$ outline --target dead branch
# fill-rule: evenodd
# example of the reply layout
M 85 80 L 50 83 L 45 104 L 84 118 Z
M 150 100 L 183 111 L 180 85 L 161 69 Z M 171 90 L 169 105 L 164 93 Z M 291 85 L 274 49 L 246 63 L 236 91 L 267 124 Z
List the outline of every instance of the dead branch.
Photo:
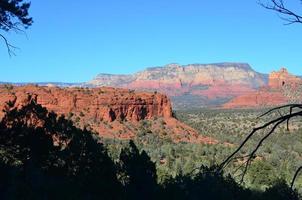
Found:
M 300 166 L 295 173 L 291 183 L 291 187 L 293 190 L 293 187 L 297 177 L 298 177 L 299 173 L 302 169 L 302 166 Z
M 265 4 L 260 0 L 257 2 L 263 7 L 269 10 L 272 10 L 280 14 L 281 14 L 280 18 L 285 21 L 286 21 L 285 25 L 288 25 L 296 23 L 302 23 L 302 16 L 293 11 L 286 7 L 283 0 L 270 0 L 270 3 L 267 3 Z
M 239 158 L 243 158 L 247 157 L 246 161 L 240 165 L 238 169 L 236 169 L 236 172 L 243 167 L 244 167 L 243 171 L 241 175 L 241 179 L 240 182 L 242 183 L 247 172 L 248 168 L 255 157 L 257 152 L 264 142 L 268 138 L 275 132 L 276 128 L 280 126 L 282 123 L 286 122 L 287 129 L 289 129 L 289 123 L 290 119 L 291 119 L 298 116 L 302 117 L 302 104 L 290 104 L 271 109 L 260 116 L 257 118 L 260 118 L 270 114 L 274 112 L 274 111 L 279 112 L 280 116 L 260 126 L 253 129 L 252 131 L 232 154 L 225 159 L 220 165 L 220 170 L 222 170 L 229 165 L 229 163 Z M 246 144 L 258 131 L 263 130 L 269 127 L 271 126 L 273 126 L 272 127 L 268 133 L 266 133 L 264 137 L 262 137 L 253 150 L 248 155 L 242 156 L 240 157 L 236 156 L 242 149 Z M 299 173 L 302 169 L 302 167 L 300 167 L 296 172 L 292 181 L 292 182 L 291 186 L 293 187 L 295 181 Z M 285 115 L 281 114 L 280 110 L 285 108 L 289 108 L 289 113 Z M 299 110 L 297 111 L 294 110 L 298 108 Z
M 14 50 L 15 50 L 18 48 L 10 44 L 6 38 L 7 37 L 5 37 L 1 34 L 0 33 L 0 37 L 3 39 L 7 49 L 8 53 L 10 57 L 13 55 L 15 55 Z

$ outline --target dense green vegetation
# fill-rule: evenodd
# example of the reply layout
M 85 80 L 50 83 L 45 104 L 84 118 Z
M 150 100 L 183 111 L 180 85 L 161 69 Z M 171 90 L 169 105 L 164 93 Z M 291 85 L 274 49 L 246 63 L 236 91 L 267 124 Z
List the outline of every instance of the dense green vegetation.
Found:
M 248 133 L 256 126 L 270 120 L 273 116 L 269 116 L 261 118 L 256 118 L 266 111 L 265 109 L 261 110 L 216 110 L 200 109 L 202 110 L 176 111 L 176 117 L 186 123 L 200 132 L 201 134 L 209 136 L 219 140 L 219 144 L 215 145 L 204 144 L 174 143 L 170 140 L 166 138 L 162 138 L 151 131 L 147 121 L 142 122 L 139 128 L 140 132 L 135 141 L 139 149 L 145 150 L 156 164 L 159 182 L 162 183 L 171 176 L 176 177 L 179 175 L 187 175 L 198 170 L 202 166 L 211 166 L 220 164 L 227 156 L 231 154 L 234 150 L 243 140 Z M 302 134 L 302 122 L 298 119 L 293 119 L 291 123 L 289 132 L 284 125 L 277 129 L 273 136 L 266 141 L 249 168 L 244 180 L 244 186 L 258 190 L 264 190 L 280 179 L 284 179 L 289 183 L 298 167 L 302 164 Z M 105 143 L 109 150 L 113 158 L 117 159 L 119 150 L 128 142 L 110 140 L 106 139 Z M 243 170 L 236 170 L 243 160 L 239 159 L 226 168 L 225 172 L 233 176 L 238 181 Z M 263 136 L 264 132 L 251 139 L 247 147 L 241 152 L 244 156 L 249 151 L 255 147 L 257 141 Z M 295 185 L 298 190 L 302 185 L 302 179 L 298 178 Z
M 74 127 L 72 122 L 49 112 L 34 102 L 32 102 L 19 110 L 13 109 L 12 105 L 8 104 L 5 116 L 0 123 L 0 199 L 182 199 L 239 199 L 299 199 L 298 193 L 291 190 L 285 182 L 280 179 L 273 179 L 267 182 L 268 187 L 263 190 L 253 190 L 238 184 L 234 178 L 219 171 L 215 165 L 227 152 L 233 150 L 224 144 L 216 145 L 197 145 L 181 143 L 175 144 L 168 139 L 161 138 L 155 134 L 150 134 L 150 124 L 146 120 L 141 123 L 139 135 L 135 141 L 108 140 L 104 141 L 92 132 Z M 255 185 L 262 184 L 266 181 L 265 171 L 253 179 Z M 266 162 L 251 168 L 257 173 L 267 169 Z
M 271 184 L 275 179 L 282 178 L 288 181 L 292 179 L 294 173 L 298 167 L 302 165 L 302 123 L 301 119 L 297 118 L 290 122 L 288 131 L 285 124 L 282 124 L 264 144 L 260 149 L 256 159 L 252 164 L 246 178 L 246 184 L 255 188 L 263 188 Z M 214 110 L 200 109 L 202 110 L 186 111 L 181 111 L 177 112 L 177 117 L 181 120 L 197 130 L 202 134 L 216 138 L 222 143 L 232 144 L 220 146 L 225 150 L 216 151 L 216 157 L 225 157 L 229 154 L 229 150 L 232 150 L 239 145 L 248 134 L 257 126 L 279 116 L 277 112 L 270 115 L 259 118 L 267 109 L 251 110 Z M 251 138 L 251 139 L 247 146 L 243 149 L 242 154 L 245 155 L 249 151 L 255 147 L 257 141 L 262 138 L 266 130 L 263 131 Z M 297 188 L 301 188 L 302 184 L 302 180 L 298 179 L 296 183 Z M 236 165 L 235 162 L 228 170 L 232 172 Z M 222 162 L 218 158 L 217 162 Z

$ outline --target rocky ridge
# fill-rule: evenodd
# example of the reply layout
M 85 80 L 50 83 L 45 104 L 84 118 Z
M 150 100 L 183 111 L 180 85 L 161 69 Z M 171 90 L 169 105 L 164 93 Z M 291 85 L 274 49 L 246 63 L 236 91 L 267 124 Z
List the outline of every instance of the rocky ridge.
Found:
M 60 115 L 64 115 L 75 123 L 75 125 L 82 128 L 85 127 L 97 133 L 102 137 L 119 138 L 123 138 L 127 139 L 132 138 L 139 132 L 138 128 L 142 122 L 149 121 L 151 126 L 150 129 L 151 130 L 177 141 L 213 143 L 218 142 L 210 138 L 202 137 L 193 129 L 173 118 L 171 103 L 167 96 L 155 92 L 151 93 L 147 92 L 134 92 L 133 90 L 104 87 L 98 88 L 62 88 L 50 86 L 48 87 L 40 87 L 31 85 L 16 87 L 9 85 L 0 85 L 0 119 L 4 116 L 3 110 L 7 102 L 12 102 L 17 109 L 28 103 L 33 98 L 38 104 Z

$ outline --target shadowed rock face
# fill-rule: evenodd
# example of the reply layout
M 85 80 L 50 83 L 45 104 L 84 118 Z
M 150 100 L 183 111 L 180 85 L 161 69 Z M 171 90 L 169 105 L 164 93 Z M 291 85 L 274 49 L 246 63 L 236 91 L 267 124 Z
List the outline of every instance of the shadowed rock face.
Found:
M 142 90 L 154 91 L 156 90 L 166 94 L 173 98 L 174 105 L 180 108 L 182 104 L 190 106 L 191 102 L 184 102 L 181 100 L 188 96 L 190 97 L 186 99 L 198 99 L 199 105 L 209 106 L 210 105 L 217 105 L 217 102 L 222 103 L 231 98 L 254 91 L 258 88 L 267 85 L 267 75 L 256 72 L 247 64 L 241 63 L 221 63 L 219 64 L 195 64 L 182 66 L 177 64 L 172 64 L 161 67 L 146 68 L 146 70 L 130 75 L 118 75 L 100 74 L 94 79 L 87 84 L 91 86 L 110 86 Z
M 58 114 L 62 114 L 73 121 L 75 125 L 82 128 L 86 127 L 104 137 L 127 139 L 133 138 L 139 131 L 138 127 L 143 120 L 149 120 L 151 124 L 150 129 L 158 133 L 162 133 L 177 142 L 181 141 L 201 143 L 215 143 L 217 141 L 210 138 L 202 137 L 193 129 L 173 118 L 172 113 L 172 109 L 170 101 L 167 96 L 158 93 L 142 92 L 136 92 L 126 89 L 118 89 L 105 87 L 89 89 L 83 88 L 69 88 L 47 87 L 32 86 L 32 85 L 16 87 L 0 85 L 0 120 L 4 115 L 3 110 L 9 101 L 13 102 L 15 107 L 19 108 L 29 103 L 31 99 L 49 110 Z

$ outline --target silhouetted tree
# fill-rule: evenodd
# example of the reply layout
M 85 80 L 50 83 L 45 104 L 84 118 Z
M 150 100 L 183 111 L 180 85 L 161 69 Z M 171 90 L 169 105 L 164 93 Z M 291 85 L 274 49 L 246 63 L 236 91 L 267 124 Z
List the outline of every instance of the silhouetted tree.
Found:
M 93 138 L 91 132 L 86 130 L 80 131 L 82 130 L 75 132 L 72 138 L 67 147 L 63 153 L 63 159 L 66 163 L 68 174 L 71 178 L 74 185 L 72 189 L 77 189 L 80 194 L 85 194 L 79 199 L 98 199 L 101 197 L 105 199 L 117 199 L 122 192 L 121 190 L 121 186 L 118 182 L 116 175 L 116 168 L 114 163 L 109 157 L 105 148 Z
M 225 177 L 219 167 L 202 167 L 196 172 L 185 175 L 181 174 L 164 182 L 162 186 L 158 185 L 155 165 L 144 151 L 140 152 L 131 140 L 128 148 L 122 149 L 119 162 L 114 164 L 107 154 L 107 150 L 96 139 L 94 134 L 86 130 L 82 130 L 73 126 L 71 121 L 66 120 L 63 116 L 59 117 L 54 113 L 50 113 L 29 97 L 29 102 L 20 109 L 15 108 L 14 102 L 9 102 L 5 109 L 5 115 L 0 123 L 0 199 L 111 199 L 164 199 L 187 200 L 209 199 L 218 200 L 265 200 L 278 200 L 299 199 L 298 194 L 282 181 L 278 182 L 264 192 L 254 192 L 239 185 L 229 176 Z M 123 183 L 121 185 L 118 179 Z
M 31 101 L 20 109 L 16 109 L 13 103 L 8 104 L 5 111 L 5 115 L 0 124 L 0 192 L 0 199 L 108 199 L 118 199 L 122 192 L 121 187 L 116 176 L 116 169 L 114 164 L 109 157 L 104 147 L 94 139 L 93 133 L 74 127 L 71 122 L 62 117 L 57 117 L 55 113 L 50 113 L 44 108 L 36 104 L 35 100 L 29 100 Z
M 23 0 L 0 0 L 0 29 L 5 31 L 9 31 L 22 32 L 22 28 L 26 28 L 32 25 L 33 21 L 28 12 L 30 5 L 30 3 L 28 3 Z M 1 33 L 0 36 L 4 41 L 8 51 L 9 55 L 15 54 L 14 53 L 14 51 L 13 51 L 16 47 L 9 43 L 5 36 Z
M 144 150 L 140 153 L 133 141 L 130 141 L 129 148 L 123 149 L 120 154 L 120 178 L 125 188 L 125 199 L 156 199 L 156 194 L 158 190 L 157 183 L 156 167 L 154 163 L 150 159 L 150 158 Z
M 253 199 L 251 191 L 245 189 L 241 186 L 236 183 L 230 176 L 225 177 L 222 172 L 219 171 L 217 167 L 214 166 L 209 168 L 202 166 L 197 174 L 184 175 L 180 175 L 173 179 L 173 178 L 169 179 L 164 185 L 164 189 L 163 193 L 165 197 L 178 200 L 189 199 L 202 199 L 221 200 L 230 199 L 234 200 L 238 199 L 239 200 L 243 199 L 247 200 L 249 199 Z
M 261 199 L 264 200 L 286 200 L 284 199 L 293 200 L 299 200 L 299 194 L 288 186 L 284 180 L 278 180 L 273 186 L 267 189 L 266 190 L 263 194 Z

